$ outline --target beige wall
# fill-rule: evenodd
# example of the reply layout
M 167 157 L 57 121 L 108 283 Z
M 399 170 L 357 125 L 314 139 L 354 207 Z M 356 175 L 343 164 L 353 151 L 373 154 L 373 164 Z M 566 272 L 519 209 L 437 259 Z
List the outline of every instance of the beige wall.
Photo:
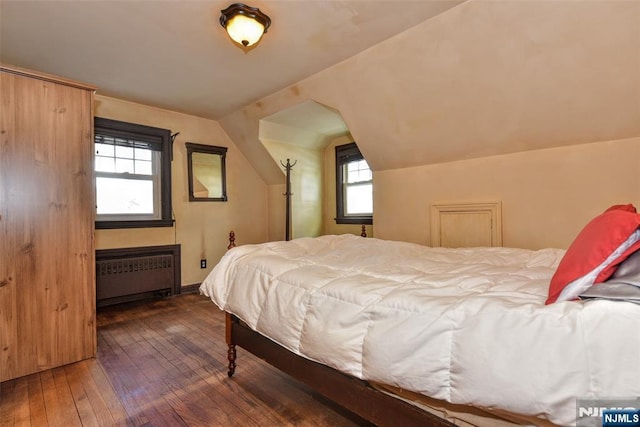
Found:
M 286 190 L 286 184 L 280 185 L 269 185 L 267 190 L 268 194 L 268 203 L 269 207 L 268 220 L 268 241 L 280 241 L 285 239 L 285 204 L 283 195 Z
M 308 237 L 313 237 L 323 234 L 323 151 L 299 146 L 289 143 L 271 140 L 262 140 L 263 143 L 277 164 L 281 166 L 285 175 L 285 171 L 280 162 L 286 164 L 287 159 L 294 165 L 291 171 L 291 190 L 293 194 L 291 198 L 291 238 Z M 287 186 L 276 185 L 275 187 L 284 187 L 284 191 L 274 194 L 273 204 L 279 204 L 283 206 L 276 212 L 282 212 L 282 221 L 285 222 L 286 200 L 284 195 Z M 281 225 L 274 224 L 276 228 L 272 234 L 275 240 L 285 240 L 285 223 Z M 277 232 L 282 232 L 281 236 Z
M 546 247 L 566 248 L 589 220 L 613 204 L 633 203 L 640 208 L 640 137 L 626 140 L 603 142 L 535 151 L 434 165 L 384 171 L 374 173 L 374 223 L 377 237 L 428 244 L 430 240 L 429 224 L 430 205 L 437 202 L 502 201 L 503 245 L 535 249 Z
M 268 240 L 268 208 L 267 187 L 217 122 L 183 114 L 123 101 L 113 98 L 96 95 L 95 116 L 125 121 L 168 129 L 173 133 L 180 132 L 174 143 L 172 169 L 172 200 L 175 223 L 174 227 L 106 230 L 96 230 L 96 249 L 103 249 L 180 243 L 182 259 L 182 285 L 200 283 L 225 252 L 229 230 L 236 230 L 238 244 L 261 242 Z M 185 142 L 191 142 L 228 147 L 226 162 L 228 202 L 188 202 L 187 166 Z M 207 259 L 207 269 L 200 269 L 199 262 L 202 257 Z

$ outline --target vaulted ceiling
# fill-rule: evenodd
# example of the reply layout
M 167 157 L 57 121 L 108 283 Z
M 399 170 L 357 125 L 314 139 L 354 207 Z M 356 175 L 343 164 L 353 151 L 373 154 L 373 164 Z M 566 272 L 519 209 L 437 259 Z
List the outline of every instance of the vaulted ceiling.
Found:
M 208 118 L 216 119 L 341 61 L 462 2 L 462 0 L 394 1 L 258 0 L 247 3 L 270 15 L 273 23 L 258 46 L 247 53 L 232 43 L 219 23 L 220 11 L 233 2 L 228 0 L 190 1 L 159 0 L 45 1 L 1 0 L 0 5 L 0 61 L 97 85 L 100 94 Z
M 282 182 L 282 172 L 260 143 L 260 122 L 268 124 L 271 135 L 295 128 L 311 110 L 334 112 L 343 119 L 374 171 L 385 170 L 593 142 L 640 137 L 640 0 L 548 0 L 384 1 L 370 0 L 324 1 L 258 1 L 251 3 L 269 14 L 274 23 L 258 47 L 246 53 L 230 42 L 216 20 L 227 2 L 156 1 L 42 2 L 1 0 L 0 5 L 0 60 L 98 85 L 98 93 L 218 120 L 268 185 Z

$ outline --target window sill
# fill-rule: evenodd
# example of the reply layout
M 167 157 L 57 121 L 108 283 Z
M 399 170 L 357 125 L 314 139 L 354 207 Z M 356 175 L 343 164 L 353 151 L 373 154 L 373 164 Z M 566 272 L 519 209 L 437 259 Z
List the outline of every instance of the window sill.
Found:
M 131 220 L 127 221 L 95 221 L 95 229 L 115 229 L 138 228 L 166 227 L 173 227 L 174 221 L 172 220 Z
M 335 218 L 336 224 L 356 224 L 360 225 L 361 224 L 370 225 L 373 223 L 372 218 L 372 216 L 351 216 L 349 217 L 343 217 Z

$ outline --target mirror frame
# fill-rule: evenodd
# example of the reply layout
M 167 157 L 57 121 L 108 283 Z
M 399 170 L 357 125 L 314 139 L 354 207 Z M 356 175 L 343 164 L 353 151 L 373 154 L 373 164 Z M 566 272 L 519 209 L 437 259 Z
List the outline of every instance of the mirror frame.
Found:
M 187 142 L 185 144 L 187 151 L 188 175 L 188 181 L 189 201 L 227 201 L 226 176 L 226 157 L 227 147 L 223 147 Z M 192 153 L 200 153 L 216 155 L 220 156 L 221 160 L 221 175 L 222 197 L 194 197 Z

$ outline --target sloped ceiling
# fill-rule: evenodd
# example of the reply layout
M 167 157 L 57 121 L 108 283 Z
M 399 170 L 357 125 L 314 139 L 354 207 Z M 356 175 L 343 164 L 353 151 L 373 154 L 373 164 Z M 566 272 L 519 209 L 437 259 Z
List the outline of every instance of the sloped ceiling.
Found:
M 544 1 L 540 2 L 474 1 L 465 4 L 375 47 L 351 60 L 345 83 L 349 105 L 340 108 L 353 134 L 357 135 L 373 169 L 390 169 L 567 145 L 627 138 L 640 136 L 640 1 Z M 374 117 L 380 125 L 370 126 Z
M 258 120 L 307 99 L 312 99 L 339 111 L 373 170 L 378 171 L 584 143 L 640 137 L 640 1 L 478 1 L 466 2 L 286 89 L 271 95 L 221 119 L 221 123 L 248 156 L 252 156 Z M 252 160 L 268 183 L 280 182 L 279 173 L 256 157 Z
M 207 118 L 216 119 L 260 98 L 303 79 L 462 2 L 464 0 L 295 0 L 253 0 L 247 3 L 262 10 L 272 18 L 272 25 L 256 48 L 246 52 L 232 43 L 219 23 L 220 11 L 234 1 L 226 0 L 138 0 L 56 1 L 0 0 L 0 60 L 10 64 L 58 75 L 96 85 L 100 94 Z
M 227 6 L 227 2 L 115 1 L 88 2 L 0 1 L 0 57 L 2 61 L 96 84 L 102 94 L 219 120 L 224 129 L 268 184 L 283 183 L 283 173 L 260 143 L 259 121 L 307 101 L 315 101 L 339 112 L 374 171 L 378 171 L 575 144 L 640 137 L 640 0 L 489 0 L 447 1 L 258 1 L 251 4 L 269 12 L 275 22 L 259 47 L 246 54 L 219 35 L 218 10 Z
M 322 150 L 335 138 L 348 135 L 349 131 L 342 117 L 338 111 L 313 101 L 307 101 L 273 114 L 260 120 L 259 129 L 259 137 L 261 141 L 276 141 L 300 146 L 311 149 Z

